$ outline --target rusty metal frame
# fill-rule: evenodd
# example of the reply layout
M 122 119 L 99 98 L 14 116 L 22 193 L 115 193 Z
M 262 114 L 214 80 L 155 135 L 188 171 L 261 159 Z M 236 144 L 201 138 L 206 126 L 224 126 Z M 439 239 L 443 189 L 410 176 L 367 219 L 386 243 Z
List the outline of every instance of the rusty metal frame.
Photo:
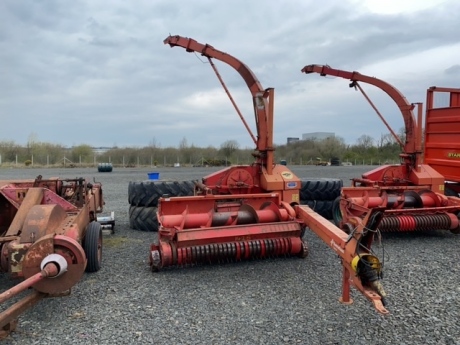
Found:
M 0 236 L 0 271 L 8 274 L 13 278 L 23 278 L 22 282 L 0 294 L 0 304 L 4 304 L 19 293 L 32 287 L 32 292 L 0 312 L 0 336 L 5 336 L 14 329 L 19 315 L 45 297 L 66 295 L 81 278 L 87 263 L 86 255 L 81 245 L 88 224 L 96 219 L 96 214 L 102 212 L 104 202 L 100 183 L 88 183 L 84 178 L 68 179 L 55 178 L 46 180 L 39 176 L 33 180 L 0 180 L 0 225 L 3 232 Z

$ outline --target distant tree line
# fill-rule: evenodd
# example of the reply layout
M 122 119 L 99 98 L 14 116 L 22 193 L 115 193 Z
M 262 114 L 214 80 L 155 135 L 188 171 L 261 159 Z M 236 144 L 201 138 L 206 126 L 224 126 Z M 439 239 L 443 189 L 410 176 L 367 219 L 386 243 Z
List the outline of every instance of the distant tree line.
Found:
M 315 160 L 327 161 L 336 158 L 343 162 L 349 162 L 353 164 L 364 165 L 375 165 L 399 162 L 399 155 L 401 152 L 401 148 L 398 142 L 389 134 L 384 134 L 377 141 L 368 135 L 361 135 L 354 145 L 347 145 L 342 137 L 331 137 L 321 140 L 312 139 L 299 141 L 277 147 L 276 152 L 277 157 L 285 159 L 288 164 L 315 164 Z M 401 133 L 400 138 L 404 143 L 404 133 Z
M 83 144 L 67 148 L 61 145 L 33 140 L 29 140 L 26 146 L 22 146 L 12 141 L 0 141 L 0 166 L 44 166 L 57 167 L 94 166 L 102 162 L 109 162 L 119 167 L 154 166 L 172 166 L 177 163 L 183 166 L 222 166 L 236 164 L 251 164 L 254 160 L 253 154 L 254 150 L 249 148 L 240 148 L 238 143 L 234 140 L 228 140 L 221 144 L 218 148 L 210 146 L 203 148 L 188 143 L 184 137 L 178 147 L 161 147 L 154 138 L 146 147 L 114 147 L 102 152 L 95 151 L 89 144 Z M 275 158 L 277 162 L 284 160 L 289 164 L 299 165 L 314 164 L 315 160 L 319 159 L 328 161 L 335 158 L 355 164 L 374 164 L 395 163 L 399 160 L 400 146 L 390 134 L 384 134 L 377 140 L 367 135 L 362 135 L 354 145 L 347 145 L 342 137 L 332 137 L 322 140 L 303 140 L 288 144 L 275 146 Z

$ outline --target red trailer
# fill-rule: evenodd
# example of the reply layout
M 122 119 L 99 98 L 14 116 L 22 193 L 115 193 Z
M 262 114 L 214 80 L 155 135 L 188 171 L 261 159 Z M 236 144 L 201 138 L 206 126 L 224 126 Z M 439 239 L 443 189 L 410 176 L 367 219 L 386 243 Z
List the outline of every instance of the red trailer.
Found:
M 425 126 L 424 145 L 424 163 L 427 164 L 444 176 L 445 180 L 445 195 L 450 196 L 459 196 L 460 192 L 460 89 L 451 88 L 436 87 L 432 86 L 427 91 Z

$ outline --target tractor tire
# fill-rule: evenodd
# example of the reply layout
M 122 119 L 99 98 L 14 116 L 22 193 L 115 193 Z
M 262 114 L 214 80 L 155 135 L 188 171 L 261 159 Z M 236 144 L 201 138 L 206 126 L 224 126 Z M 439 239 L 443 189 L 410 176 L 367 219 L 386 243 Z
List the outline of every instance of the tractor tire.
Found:
M 158 207 L 158 198 L 165 196 L 173 197 L 178 196 L 187 196 L 194 195 L 194 185 L 192 181 L 152 181 L 134 182 L 130 181 L 128 187 L 128 200 L 130 205 L 140 207 Z
M 112 172 L 113 168 L 113 167 L 112 163 L 99 163 L 98 166 L 98 172 Z
M 179 196 L 193 196 L 195 193 L 195 184 L 194 182 L 190 180 L 191 181 L 181 181 L 179 182 L 181 186 L 181 195 Z
M 306 205 L 308 206 L 314 211 L 323 217 L 329 220 L 333 219 L 332 218 L 332 213 L 333 201 L 325 200 L 327 201 L 317 200 L 307 200 L 305 201 L 301 201 L 300 205 Z
M 330 201 L 334 200 L 340 195 L 341 189 L 343 186 L 343 181 L 340 179 L 312 179 L 302 178 L 301 181 L 300 200 L 303 201 L 311 200 Z
M 156 207 L 147 207 L 130 205 L 129 210 L 129 225 L 131 229 L 148 232 L 154 232 L 158 231 L 159 224 L 158 226 L 157 212 L 158 208 Z
M 94 221 L 89 223 L 86 229 L 86 233 L 83 242 L 83 248 L 87 258 L 86 272 L 95 272 L 99 271 L 101 267 L 102 257 L 102 225 L 98 222 Z
M 341 198 L 340 196 L 333 201 L 332 208 L 332 218 L 336 226 L 339 227 L 341 222 L 343 218 L 340 208 L 340 204 Z

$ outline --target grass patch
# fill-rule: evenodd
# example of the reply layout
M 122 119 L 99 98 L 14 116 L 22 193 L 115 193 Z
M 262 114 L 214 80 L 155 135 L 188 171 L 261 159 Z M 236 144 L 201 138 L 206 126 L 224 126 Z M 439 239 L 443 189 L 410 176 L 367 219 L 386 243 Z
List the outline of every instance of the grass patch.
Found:
M 104 247 L 108 247 L 117 248 L 128 242 L 142 242 L 142 241 L 137 239 L 125 237 L 111 236 L 109 237 L 104 237 L 103 241 Z

